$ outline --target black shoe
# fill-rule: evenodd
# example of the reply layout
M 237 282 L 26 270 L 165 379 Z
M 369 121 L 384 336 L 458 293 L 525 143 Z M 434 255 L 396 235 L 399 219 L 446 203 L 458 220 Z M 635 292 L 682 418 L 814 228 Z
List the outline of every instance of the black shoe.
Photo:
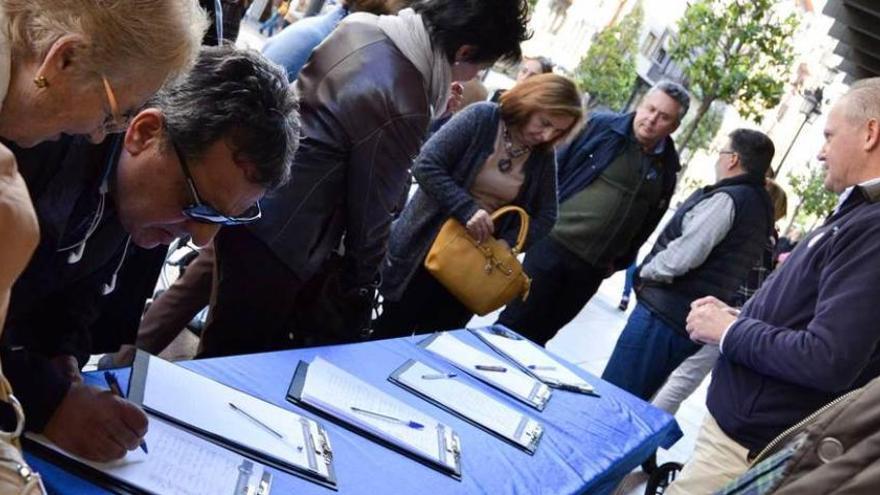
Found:
M 618 309 L 621 311 L 626 311 L 629 302 L 629 298 L 628 296 L 624 296 L 621 300 L 619 304 Z

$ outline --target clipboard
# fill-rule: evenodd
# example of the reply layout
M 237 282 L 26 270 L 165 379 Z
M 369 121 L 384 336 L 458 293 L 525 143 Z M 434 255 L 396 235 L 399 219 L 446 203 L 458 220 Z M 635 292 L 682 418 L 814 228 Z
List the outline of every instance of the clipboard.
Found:
M 545 384 L 530 374 L 521 372 L 518 368 L 507 369 L 507 362 L 461 341 L 447 332 L 439 332 L 429 336 L 418 343 L 419 347 L 448 362 L 466 373 L 529 406 L 539 411 L 543 411 L 552 394 L 551 389 Z M 435 351 L 429 347 L 441 338 L 455 339 L 455 346 L 461 349 L 467 348 L 468 352 L 480 355 L 480 361 L 489 365 L 506 369 L 504 380 L 508 380 L 506 373 L 510 371 L 510 376 L 522 375 L 530 380 L 528 392 L 519 393 L 504 384 L 499 377 L 490 373 L 482 373 L 462 361 Z
M 379 444 L 449 476 L 461 482 L 461 444 L 458 434 L 448 426 L 438 422 L 436 431 L 437 451 L 437 459 L 430 457 L 407 444 L 379 434 L 364 426 L 353 413 L 344 414 L 333 410 L 324 405 L 311 402 L 308 397 L 304 398 L 304 393 L 310 367 L 310 363 L 299 361 L 287 393 L 287 400 L 299 406 L 316 413 L 346 428 Z M 386 395 L 371 385 L 364 382 L 360 385 L 374 393 Z M 391 396 L 387 396 L 385 400 L 401 402 Z M 351 378 L 360 381 L 355 376 L 348 374 Z
M 182 367 L 167 362 L 138 349 L 129 382 L 128 399 L 141 407 L 149 414 L 171 423 L 200 437 L 254 461 L 334 490 L 338 490 L 332 448 L 327 430 L 321 424 L 299 415 L 292 411 L 287 411 Z M 304 456 L 308 459 L 308 466 L 297 464 L 259 450 L 244 442 L 227 437 L 188 421 L 184 421 L 174 415 L 173 411 L 164 411 L 152 406 L 146 396 L 148 379 L 151 363 L 155 366 L 171 366 L 184 377 L 199 383 L 245 397 L 251 401 L 258 401 L 281 411 L 295 421 L 290 427 L 302 435 Z M 255 421 L 250 412 L 243 413 L 242 423 Z M 326 474 L 321 473 L 322 468 L 326 470 Z
M 151 417 L 151 423 L 154 428 L 147 435 L 154 448 L 150 453 L 154 455 L 143 454 L 140 459 L 127 462 L 119 461 L 112 463 L 98 463 L 85 460 L 63 451 L 41 435 L 28 432 L 24 438 L 29 451 L 115 493 L 129 494 L 164 495 L 170 491 L 183 490 L 190 492 L 210 493 L 219 492 L 237 495 L 267 495 L 271 493 L 273 475 L 266 466 L 239 455 L 159 418 Z M 156 442 L 155 430 L 174 431 L 177 438 L 186 438 L 191 442 L 205 444 L 198 449 L 208 449 L 208 457 L 219 455 L 224 456 L 226 466 L 219 467 L 223 476 L 218 479 L 194 476 L 191 472 L 184 476 L 186 487 L 167 482 L 167 477 L 161 477 L 164 482 L 156 482 L 156 467 L 144 469 L 146 465 L 154 461 L 161 462 L 159 468 L 178 461 L 168 452 L 163 452 L 163 441 Z M 199 480 L 211 480 L 200 485 Z M 169 474 L 163 468 L 162 474 Z
M 497 324 L 490 327 L 467 329 L 495 352 L 511 362 L 524 372 L 554 388 L 597 397 L 601 397 L 595 391 L 592 385 L 569 369 L 567 365 L 541 347 L 532 342 L 506 327 Z M 513 348 L 505 349 L 500 343 L 508 343 L 519 347 L 515 353 Z M 528 354 L 532 355 L 528 358 L 524 357 Z
M 392 373 L 388 380 L 429 402 L 453 414 L 515 447 L 524 451 L 530 455 L 534 455 L 544 431 L 544 427 L 538 422 L 477 389 L 461 381 L 449 382 L 457 377 L 448 377 L 449 374 L 418 361 L 410 359 Z M 479 414 L 473 410 L 469 412 L 465 407 L 457 407 L 450 402 L 453 396 L 463 397 L 471 404 L 489 405 L 498 412 L 503 412 L 505 416 L 515 417 L 515 424 L 512 428 L 488 424 L 485 417 L 478 419 Z M 456 384 L 445 392 L 427 384 L 435 385 L 442 382 L 437 381 L 428 374 L 447 377 L 441 380 Z M 408 378 L 414 372 L 423 379 L 418 381 Z

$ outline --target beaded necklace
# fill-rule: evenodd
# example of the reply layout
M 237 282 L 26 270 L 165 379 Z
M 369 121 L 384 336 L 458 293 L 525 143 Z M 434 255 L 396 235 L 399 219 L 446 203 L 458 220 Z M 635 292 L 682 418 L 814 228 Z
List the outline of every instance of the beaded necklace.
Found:
M 502 134 L 506 157 L 499 160 L 498 163 L 498 168 L 501 173 L 509 173 L 513 166 L 513 161 L 523 155 L 531 151 L 531 147 L 527 146 L 518 147 L 514 147 L 508 127 L 502 122 Z

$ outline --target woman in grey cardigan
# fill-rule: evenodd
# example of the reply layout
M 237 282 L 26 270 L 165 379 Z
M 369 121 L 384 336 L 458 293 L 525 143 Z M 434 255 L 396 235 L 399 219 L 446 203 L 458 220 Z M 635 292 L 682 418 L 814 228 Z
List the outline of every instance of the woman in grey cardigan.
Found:
M 382 266 L 382 283 L 380 291 L 384 299 L 382 315 L 375 321 L 375 338 L 387 338 L 410 334 L 462 327 L 474 315 L 424 269 L 423 262 L 443 223 L 450 217 L 457 219 L 476 240 L 483 241 L 494 235 L 512 244 L 520 225 L 515 216 L 502 218 L 497 225 L 489 218 L 492 212 L 505 205 L 516 205 L 525 209 L 531 218 L 525 249 L 549 232 L 555 222 L 557 213 L 556 172 L 554 146 L 569 135 L 582 119 L 580 95 L 575 84 L 567 78 L 553 74 L 545 74 L 525 80 L 503 95 L 499 103 L 477 103 L 464 109 L 435 133 L 424 145 L 411 170 L 420 187 L 392 227 L 387 253 Z

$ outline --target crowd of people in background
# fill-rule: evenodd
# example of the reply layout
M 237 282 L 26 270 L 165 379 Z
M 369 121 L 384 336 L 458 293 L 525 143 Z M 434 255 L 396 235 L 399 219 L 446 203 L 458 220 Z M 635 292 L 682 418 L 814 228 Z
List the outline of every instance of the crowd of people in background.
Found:
M 628 272 L 621 310 L 637 299 L 602 378 L 672 413 L 712 369 L 707 415 L 692 459 L 668 494 L 711 493 L 740 476 L 777 436 L 837 397 L 880 376 L 879 335 L 871 330 L 878 319 L 880 205 L 880 79 L 858 81 L 831 109 L 819 158 L 827 166 L 826 187 L 841 196 L 833 215 L 794 247 L 774 227 L 786 214 L 785 192 L 768 176 L 775 149 L 767 134 L 742 128 L 730 132 L 715 161 L 715 183 L 696 190 L 672 211 L 645 260 L 635 258 L 670 208 L 681 170 L 673 135 L 691 106 L 687 88 L 661 80 L 630 111 L 584 114 L 581 89 L 543 57 L 522 56 L 520 44 L 529 38 L 527 0 L 345 0 L 314 16 L 298 19 L 290 2 L 266 2 L 260 31 L 271 36 L 261 53 L 232 45 L 251 1 L 235 0 L 66 1 L 0 0 L 0 228 L 8 242 L 0 259 L 1 368 L 22 404 L 28 431 L 41 432 L 62 448 L 89 460 L 110 461 L 137 447 L 148 427 L 146 414 L 132 403 L 84 383 L 80 372 L 91 354 L 109 352 L 101 366 L 129 365 L 136 347 L 159 354 L 203 306 L 211 307 L 196 357 L 210 357 L 389 338 L 464 327 L 474 314 L 424 268 L 424 259 L 443 222 L 455 218 L 478 244 L 494 237 L 514 245 L 519 223 L 491 218 L 502 206 L 519 205 L 530 217 L 522 266 L 532 280 L 528 299 L 510 301 L 496 321 L 542 346 L 577 315 L 606 279 L 621 269 Z M 168 246 L 183 237 L 201 248 L 185 273 L 143 313 Z M 499 61 L 518 66 L 515 86 L 490 95 L 478 76 Z M 7 432 L 17 428 L 14 401 L 0 402 L 0 423 Z

